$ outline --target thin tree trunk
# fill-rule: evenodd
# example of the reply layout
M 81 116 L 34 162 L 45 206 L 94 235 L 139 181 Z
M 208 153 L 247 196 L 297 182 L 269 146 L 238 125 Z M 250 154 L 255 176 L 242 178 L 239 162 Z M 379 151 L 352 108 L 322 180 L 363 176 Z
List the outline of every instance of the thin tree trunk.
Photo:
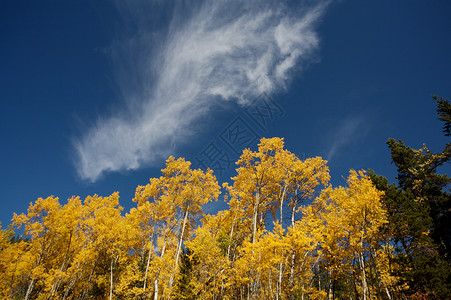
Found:
M 287 184 L 285 182 L 283 189 L 282 194 L 280 198 L 280 225 L 283 226 L 283 205 L 284 199 L 286 192 L 287 188 Z M 281 287 L 282 283 L 283 267 L 283 262 L 281 261 L 279 265 L 279 269 L 278 288 L 277 297 L 281 297 Z M 282 251 L 282 255 L 281 259 L 283 260 L 283 248 Z
M 361 265 L 362 271 L 362 280 L 363 296 L 363 300 L 366 300 L 368 296 L 368 289 L 366 277 L 365 264 L 363 254 L 362 252 L 364 248 L 363 241 L 363 233 L 361 239 L 360 243 L 361 249 L 359 253 L 360 267 Z M 364 213 L 363 223 L 362 226 L 363 230 L 365 229 L 366 217 L 366 208 L 363 213 Z
M 385 290 L 389 300 L 393 299 L 392 298 L 388 288 L 384 282 L 384 284 Z
M 291 206 L 291 224 L 294 228 L 295 220 L 295 216 L 296 208 L 298 204 L 299 200 L 298 199 L 298 191 L 296 187 L 294 198 L 291 202 L 290 204 Z
M 92 279 L 93 275 L 95 271 L 95 269 L 100 258 L 100 252 L 97 256 L 97 258 L 93 267 L 91 271 L 90 275 L 88 279 L 88 283 L 90 283 Z M 88 292 L 88 291 L 86 288 L 83 292 L 82 300 L 83 298 L 84 300 L 86 296 Z
M 36 281 L 36 275 L 35 277 L 33 274 L 32 279 L 27 289 L 27 292 L 25 296 L 24 300 L 29 300 Z M 42 260 L 44 256 L 45 250 L 46 249 L 45 245 L 42 245 L 41 250 L 38 261 L 36 265 L 37 268 L 41 263 Z M 49 248 L 52 242 L 52 240 L 51 239 L 48 246 Z
M 115 261 L 117 262 L 119 258 L 119 254 L 118 253 L 115 260 L 113 256 L 111 259 L 110 270 L 110 289 L 109 300 L 112 300 L 113 290 L 113 269 Z
M 283 266 L 283 262 L 281 261 L 279 265 L 279 269 L 278 284 L 278 289 L 277 293 L 279 298 L 282 299 L 281 297 L 282 285 Z M 283 257 L 282 258 L 283 260 Z
M 285 182 L 283 189 L 282 194 L 280 198 L 280 223 L 282 226 L 283 222 L 283 205 L 284 199 L 286 192 L 287 188 L 287 184 Z
M 358 282 L 358 278 L 356 276 L 356 272 L 353 272 L 352 277 L 352 283 L 354 288 L 355 298 L 356 299 L 360 299 L 359 293 L 357 287 Z M 358 270 L 358 268 L 360 264 L 360 258 L 356 259 L 355 258 L 352 260 L 352 264 L 353 270 Z
M 154 282 L 154 300 L 158 300 L 158 294 L 159 292 L 158 287 L 159 283 L 158 276 Z
M 238 212 L 238 210 L 237 210 L 234 215 L 234 217 L 231 228 L 230 234 L 229 236 L 231 241 L 233 240 L 233 236 L 235 224 Z M 229 245 L 227 249 L 227 257 L 229 260 L 230 256 L 230 251 L 231 245 Z
M 291 288 L 294 286 L 294 278 L 295 260 L 295 250 L 292 250 L 291 262 L 291 266 L 290 275 L 289 284 Z M 305 264 L 306 258 L 309 253 L 309 251 L 306 251 L 306 252 L 304 255 L 302 263 L 299 269 L 301 271 Z
M 27 292 L 24 299 L 27 300 L 31 299 L 30 298 L 31 293 L 34 287 L 35 281 L 35 277 L 34 275 L 28 287 Z
M 331 300 L 332 300 L 333 295 L 332 288 L 332 270 L 329 270 L 329 274 L 327 275 L 329 275 L 328 282 L 329 280 L 328 287 L 328 299 Z
M 250 300 L 250 289 L 251 291 L 250 287 L 250 283 L 248 283 L 247 294 L 247 299 Z
M 75 283 L 76 281 L 76 277 L 72 279 L 68 286 L 68 287 L 65 292 L 63 298 L 63 300 L 65 300 L 69 294 L 69 293 L 71 289 Z
M 383 292 L 382 289 L 382 283 L 384 286 L 386 290 L 386 285 L 383 283 L 382 282 L 381 276 L 378 269 L 377 268 L 376 260 L 374 256 L 374 253 L 376 253 L 376 249 L 370 247 L 370 258 L 373 266 L 372 269 L 374 269 L 374 273 L 376 274 L 377 282 L 378 287 L 379 297 L 382 297 Z M 391 300 L 391 297 L 388 293 L 388 298 Z
M 255 239 L 257 226 L 257 222 L 258 210 L 259 202 L 260 198 L 259 191 L 257 191 L 256 196 L 255 203 L 253 211 L 253 224 L 252 239 L 252 243 L 255 243 Z
M 144 280 L 143 291 L 144 292 L 146 291 L 147 279 L 148 271 L 150 263 L 150 260 L 152 252 L 153 239 L 154 233 L 152 233 L 152 235 L 150 239 L 149 246 L 149 250 L 147 262 L 146 267 Z
M 320 274 L 320 270 L 319 265 L 317 265 L 318 279 L 318 291 L 321 292 L 321 281 L 320 277 L 321 278 Z
M 362 271 L 362 280 L 363 296 L 363 300 L 366 300 L 368 295 L 368 288 L 367 284 L 366 277 L 365 265 L 363 255 L 361 251 L 359 254 L 359 258 L 360 264 Z
M 76 271 L 75 274 L 69 284 L 65 291 L 63 298 L 63 300 L 65 300 L 67 297 L 71 289 L 75 283 L 77 279 Z M 76 268 L 78 271 L 80 264 L 80 262 L 77 263 L 77 268 Z M 81 274 L 83 274 L 83 270 L 81 270 Z
M 291 265 L 290 272 L 289 285 L 292 289 L 293 286 L 294 278 L 295 260 L 295 257 L 296 253 L 294 249 L 293 248 L 291 255 Z M 295 209 L 296 211 L 297 200 L 295 200 L 291 209 L 291 224 L 292 228 L 294 228 L 295 222 Z M 296 192 L 296 194 L 295 197 L 297 194 Z
M 290 272 L 289 282 L 289 286 L 292 287 L 294 283 L 294 278 L 295 260 L 295 252 L 294 248 L 291 252 Z
M 268 284 L 269 292 L 271 296 L 272 299 L 273 293 L 272 284 L 271 275 L 272 277 L 271 273 L 271 269 L 269 267 L 268 270 Z M 277 296 L 276 294 L 276 298 L 277 300 Z
M 189 213 L 189 205 L 188 205 L 185 211 L 182 228 L 179 238 L 179 239 L 176 252 L 175 261 L 172 275 L 171 275 L 169 283 L 169 287 L 170 289 L 173 285 L 173 282 L 177 268 L 178 264 L 179 256 L 180 258 L 181 249 L 184 237 L 184 234 L 188 217 Z
M 156 277 L 154 281 L 154 300 L 158 300 L 159 286 L 159 277 L 160 267 L 157 272 Z M 166 231 L 165 234 L 164 242 L 160 258 L 162 259 L 164 255 L 167 241 L 166 235 Z
M 68 245 L 63 262 L 60 268 L 60 272 L 61 272 L 65 269 L 66 261 L 67 259 L 67 266 L 68 264 L 68 260 L 69 262 L 70 258 L 68 259 L 69 252 L 71 244 L 72 236 L 72 232 L 70 232 Z M 49 295 L 48 299 L 50 299 L 52 298 L 54 293 L 59 287 L 61 280 L 61 278 L 59 278 L 55 280 L 56 281 L 52 284 L 52 288 Z

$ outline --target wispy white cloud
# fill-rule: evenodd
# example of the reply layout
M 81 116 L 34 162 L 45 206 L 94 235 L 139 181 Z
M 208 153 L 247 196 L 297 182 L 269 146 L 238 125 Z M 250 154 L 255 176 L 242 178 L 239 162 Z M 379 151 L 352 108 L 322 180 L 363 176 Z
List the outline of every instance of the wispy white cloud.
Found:
M 336 127 L 336 131 L 332 134 L 332 138 L 330 140 L 330 147 L 328 151 L 326 156 L 328 161 L 331 161 L 334 156 L 340 151 L 349 146 L 352 146 L 355 141 L 360 139 L 365 136 L 368 130 L 362 117 L 349 117 L 342 120 L 338 126 Z
M 126 104 L 123 110 L 102 118 L 80 138 L 74 142 L 77 157 L 76 166 L 81 177 L 91 181 L 97 180 L 104 172 L 136 169 L 168 155 L 172 152 L 177 142 L 183 141 L 194 134 L 189 129 L 219 101 L 232 100 L 244 105 L 262 92 L 273 93 L 287 86 L 293 72 L 298 72 L 311 58 L 318 46 L 318 38 L 314 27 L 322 15 L 327 2 L 317 2 L 288 9 L 279 2 L 242 0 L 244 1 L 206 1 L 193 7 L 179 6 L 171 10 L 172 17 L 167 26 L 156 29 L 154 23 L 146 19 L 156 14 L 149 10 L 166 9 L 163 2 L 156 1 L 146 6 L 140 1 L 121 2 L 119 9 L 125 20 L 133 22 L 135 35 L 121 40 L 111 47 L 119 85 Z

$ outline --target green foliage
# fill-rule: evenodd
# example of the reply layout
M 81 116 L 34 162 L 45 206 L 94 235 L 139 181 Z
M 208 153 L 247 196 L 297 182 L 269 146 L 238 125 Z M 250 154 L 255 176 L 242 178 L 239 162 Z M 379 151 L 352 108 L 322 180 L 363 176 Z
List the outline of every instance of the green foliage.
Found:
M 394 184 L 389 184 L 386 178 L 370 171 L 370 176 L 375 186 L 386 193 L 382 200 L 388 212 L 388 218 L 389 222 L 384 229 L 391 238 L 394 245 L 396 254 L 393 261 L 399 268 L 393 269 L 392 273 L 401 278 L 400 282 L 408 286 L 408 293 L 415 297 L 434 297 L 447 298 L 451 297 L 451 232 L 450 219 L 451 195 L 446 189 L 451 182 L 451 178 L 444 174 L 437 174 L 437 169 L 449 161 L 451 157 L 451 144 L 447 144 L 442 152 L 437 154 L 432 153 L 425 145 L 419 150 L 406 146 L 401 140 L 388 139 L 387 143 L 391 152 L 392 161 L 398 167 L 398 187 Z M 433 96 L 437 103 L 437 112 L 441 121 L 445 122 L 443 130 L 446 136 L 451 136 L 451 104 L 446 100 Z
M 388 184 L 388 179 L 380 175 L 376 175 L 373 171 L 369 171 L 370 178 L 377 189 L 385 192 L 382 201 L 388 213 L 388 222 L 384 227 L 384 231 L 391 237 L 392 241 L 396 246 L 398 253 L 409 253 L 417 244 L 431 244 L 431 239 L 428 234 L 432 227 L 432 220 L 429 215 L 429 207 L 423 202 L 416 201 L 413 193 L 409 190 L 405 191 L 393 184 Z
M 434 227 L 434 222 L 430 215 L 430 209 L 427 203 L 418 201 L 410 190 L 405 191 L 393 184 L 388 185 L 388 181 L 385 177 L 377 175 L 373 172 L 369 172 L 373 182 L 378 189 L 385 192 L 385 194 L 382 200 L 388 212 L 388 218 L 389 222 L 384 229 L 391 238 L 391 242 L 395 245 L 395 255 L 392 262 L 398 267 L 393 268 L 393 275 L 397 276 L 401 278 L 400 283 L 409 287 L 408 294 L 416 294 L 417 296 L 436 295 L 442 297 L 447 297 L 451 295 L 450 275 L 451 276 L 449 261 L 438 253 L 437 246 L 429 233 Z
M 194 273 L 193 264 L 195 264 L 195 260 L 192 257 L 191 253 L 189 249 L 185 248 L 182 252 L 179 267 L 179 273 L 177 282 L 176 287 L 175 295 L 175 299 L 186 300 L 192 300 L 196 299 L 196 295 L 194 290 L 195 288 L 193 284 L 192 279 L 194 277 Z
M 444 190 L 451 181 L 447 175 L 436 173 L 438 167 L 448 161 L 450 157 L 446 152 L 447 147 L 444 152 L 437 154 L 432 153 L 424 146 L 419 151 L 406 146 L 401 140 L 397 142 L 392 139 L 388 139 L 388 144 L 392 154 L 392 159 L 398 168 L 398 178 L 400 188 L 414 197 L 414 201 L 420 203 L 414 206 L 424 205 L 433 223 L 430 229 L 430 235 L 434 240 L 435 244 L 439 247 L 440 252 L 449 259 L 451 252 L 451 235 L 449 223 L 450 216 L 451 194 Z
M 438 98 L 438 97 L 434 95 L 433 98 L 437 103 L 437 113 L 439 116 L 439 120 L 443 121 L 444 123 L 443 131 L 445 134 L 445 136 L 451 136 L 451 105 L 449 101 L 449 99 Z

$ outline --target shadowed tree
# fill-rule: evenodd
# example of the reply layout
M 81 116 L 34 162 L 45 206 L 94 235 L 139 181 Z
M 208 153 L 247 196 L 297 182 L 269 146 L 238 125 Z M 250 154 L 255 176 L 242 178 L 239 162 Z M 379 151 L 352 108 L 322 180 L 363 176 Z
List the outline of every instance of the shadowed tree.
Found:
M 403 280 L 409 287 L 408 293 L 426 296 L 436 295 L 445 298 L 451 296 L 451 225 L 450 221 L 451 195 L 446 189 L 451 182 L 451 178 L 444 174 L 438 174 L 438 168 L 449 162 L 451 155 L 451 144 L 447 143 L 444 150 L 440 153 L 434 154 L 425 145 L 420 149 L 414 149 L 407 146 L 400 140 L 389 139 L 387 143 L 391 152 L 392 161 L 398 167 L 398 185 L 389 185 L 387 179 L 370 172 L 371 177 L 377 188 L 386 192 L 383 201 L 389 213 L 389 225 L 385 227 L 392 237 L 397 254 L 396 261 L 400 268 L 396 270 Z M 437 106 L 437 111 L 440 120 L 444 122 L 443 131 L 447 137 L 451 135 L 451 106 L 448 100 L 434 96 Z

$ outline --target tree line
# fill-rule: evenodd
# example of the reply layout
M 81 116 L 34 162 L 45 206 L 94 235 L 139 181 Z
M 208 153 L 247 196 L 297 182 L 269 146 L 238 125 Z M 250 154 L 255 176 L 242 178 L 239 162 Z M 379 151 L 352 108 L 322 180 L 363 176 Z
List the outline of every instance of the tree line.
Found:
M 30 205 L 27 212 L 13 217 L 12 226 L 0 231 L 0 297 L 7 299 L 408 299 L 446 298 L 451 296 L 450 246 L 451 229 L 449 225 L 450 195 L 446 189 L 451 180 L 445 175 L 437 174 L 437 168 L 450 161 L 451 147 L 448 143 L 442 153 L 434 154 L 424 146 L 418 151 L 392 139 L 387 142 L 398 170 L 398 184 L 389 184 L 387 179 L 370 171 L 350 171 L 345 186 L 332 187 L 327 162 L 320 157 L 301 159 L 286 149 L 282 138 L 262 138 L 256 151 L 244 149 L 237 163 L 237 175 L 221 187 L 211 170 L 191 169 L 191 163 L 182 158 L 169 157 L 160 177 L 151 179 L 147 185 L 137 187 L 134 199 L 136 206 L 124 215 L 117 192 L 109 196 L 72 197 L 62 204 L 57 197 L 40 198 Z M 451 135 L 451 106 L 448 100 L 435 98 L 446 136 Z M 226 202 L 228 208 L 211 215 L 204 211 L 205 204 L 219 199 Z

